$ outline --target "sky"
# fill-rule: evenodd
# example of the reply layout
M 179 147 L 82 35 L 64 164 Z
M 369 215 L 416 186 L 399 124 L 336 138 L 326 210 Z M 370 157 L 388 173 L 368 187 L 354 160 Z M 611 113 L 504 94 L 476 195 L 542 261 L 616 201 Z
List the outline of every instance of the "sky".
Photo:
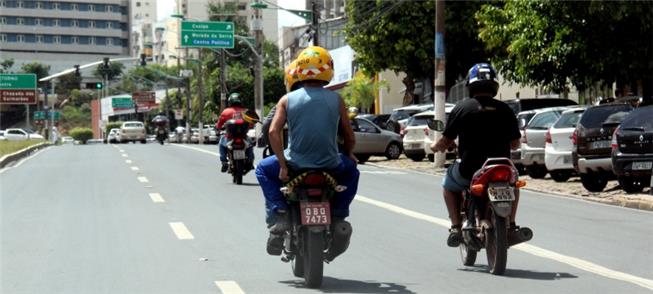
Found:
M 304 19 L 296 15 L 283 10 L 278 10 L 278 27 L 288 26 L 292 26 L 301 25 L 305 23 Z M 176 12 L 176 0 L 157 0 L 157 13 L 159 20 L 163 20 L 170 15 Z M 302 10 L 305 9 L 305 1 L 301 0 L 277 0 L 278 6 L 288 9 Z

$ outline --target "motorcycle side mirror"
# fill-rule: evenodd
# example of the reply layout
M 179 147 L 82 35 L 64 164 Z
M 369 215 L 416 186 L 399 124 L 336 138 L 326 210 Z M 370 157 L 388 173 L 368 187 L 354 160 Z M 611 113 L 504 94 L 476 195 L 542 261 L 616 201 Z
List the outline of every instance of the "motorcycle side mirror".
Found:
M 429 120 L 427 124 L 429 128 L 430 129 L 436 131 L 441 132 L 443 131 L 445 127 L 444 122 L 443 122 L 439 120 Z

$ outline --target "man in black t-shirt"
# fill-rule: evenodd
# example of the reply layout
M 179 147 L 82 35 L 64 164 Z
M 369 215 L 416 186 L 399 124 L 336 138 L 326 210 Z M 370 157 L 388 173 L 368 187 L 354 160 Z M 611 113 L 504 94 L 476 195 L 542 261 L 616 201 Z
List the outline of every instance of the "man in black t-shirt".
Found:
M 497 93 L 499 86 L 494 68 L 486 63 L 480 63 L 473 66 L 469 71 L 467 78 L 467 84 L 471 98 L 459 102 L 450 113 L 442 138 L 430 147 L 435 152 L 445 152 L 458 136 L 458 152 L 460 156 L 460 162 L 456 162 L 449 167 L 445 178 L 443 182 L 444 198 L 452 224 L 447 242 L 450 247 L 456 247 L 462 242 L 460 211 L 460 199 L 464 190 L 468 188 L 474 173 L 479 169 L 488 158 L 495 157 L 510 157 L 510 150 L 520 148 L 520 134 L 516 117 L 510 108 L 504 103 L 493 98 Z M 511 215 L 511 225 L 514 225 L 514 218 L 518 201 L 518 193 L 516 192 L 515 201 Z

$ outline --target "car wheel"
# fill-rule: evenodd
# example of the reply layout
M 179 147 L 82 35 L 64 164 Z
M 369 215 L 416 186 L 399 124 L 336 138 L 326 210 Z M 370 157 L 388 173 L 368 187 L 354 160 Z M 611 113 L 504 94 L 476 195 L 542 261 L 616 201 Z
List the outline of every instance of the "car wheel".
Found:
M 642 191 L 645 185 L 644 184 L 641 180 L 641 179 L 623 176 L 619 177 L 618 176 L 618 181 L 624 191 L 628 193 L 638 193 Z
M 550 171 L 551 178 L 556 182 L 565 182 L 570 178 L 571 174 L 571 172 L 566 170 L 556 170 L 554 171 Z
M 396 159 L 398 159 L 400 156 L 402 151 L 400 145 L 396 142 L 391 142 L 387 147 L 385 153 L 386 158 L 391 160 Z
M 357 154 L 355 155 L 358 160 L 359 165 L 360 164 L 364 164 L 367 160 L 368 161 L 370 157 L 370 155 Z
M 603 175 L 599 173 L 581 173 L 580 176 L 581 182 L 584 188 L 591 192 L 602 192 L 607 185 L 607 178 Z
M 538 179 L 544 178 L 548 172 L 545 166 L 541 165 L 533 164 L 535 165 L 526 166 L 526 169 L 527 173 L 531 178 Z
M 407 154 L 407 157 L 414 161 L 418 162 L 422 161 L 425 157 L 425 155 L 423 154 L 415 154 L 408 156 Z
M 142 144 L 146 144 L 147 143 L 146 139 L 144 139 L 140 141 Z M 134 143 L 136 143 L 135 141 Z
M 434 162 L 435 160 L 435 154 L 429 154 L 427 157 L 430 162 Z

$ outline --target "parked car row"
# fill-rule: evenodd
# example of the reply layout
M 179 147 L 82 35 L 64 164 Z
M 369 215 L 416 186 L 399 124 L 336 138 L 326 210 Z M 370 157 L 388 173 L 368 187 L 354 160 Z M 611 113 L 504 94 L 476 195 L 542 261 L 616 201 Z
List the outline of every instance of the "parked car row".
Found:
M 519 112 L 516 116 L 522 127 L 522 140 L 521 149 L 512 153 L 514 163 L 522 165 L 528 175 L 534 178 L 543 178 L 548 173 L 555 182 L 563 182 L 575 175 L 579 176 L 584 188 L 592 192 L 602 192 L 609 180 L 617 179 L 622 189 L 629 193 L 641 191 L 644 187 L 649 186 L 653 163 L 653 106 L 647 106 L 636 109 L 631 103 L 618 101 L 587 107 L 551 107 Z
M 38 134 L 33 131 L 29 129 L 13 128 L 9 128 L 5 130 L 0 130 L 0 140 L 14 141 L 31 140 L 43 140 L 44 138 L 42 135 Z

